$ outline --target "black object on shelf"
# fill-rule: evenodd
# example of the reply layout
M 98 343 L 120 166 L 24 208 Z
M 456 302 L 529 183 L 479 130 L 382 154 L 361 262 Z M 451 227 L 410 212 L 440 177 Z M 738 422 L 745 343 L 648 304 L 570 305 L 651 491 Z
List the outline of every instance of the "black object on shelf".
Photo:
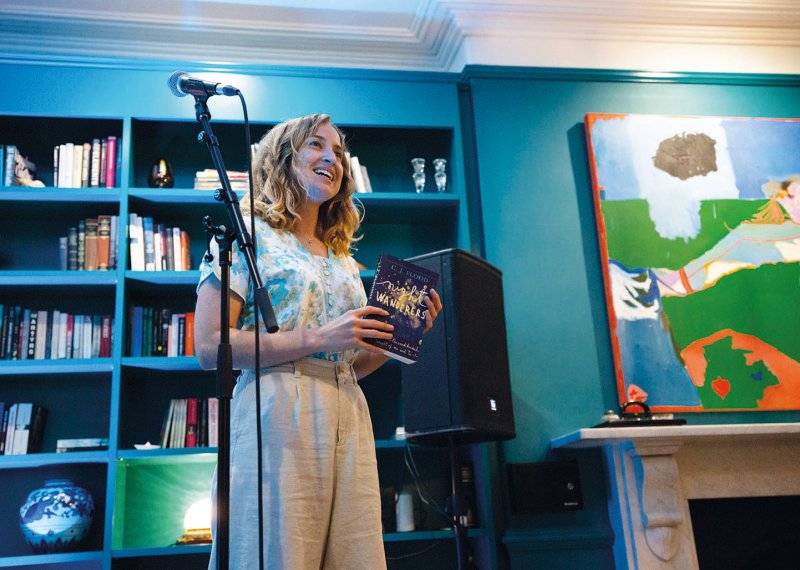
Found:
M 621 427 L 669 426 L 682 425 L 686 424 L 686 419 L 662 418 L 653 415 L 649 407 L 646 403 L 634 400 L 623 403 L 620 407 L 620 414 L 594 426 L 596 428 Z M 641 413 L 627 412 L 630 407 L 637 407 L 641 409 Z

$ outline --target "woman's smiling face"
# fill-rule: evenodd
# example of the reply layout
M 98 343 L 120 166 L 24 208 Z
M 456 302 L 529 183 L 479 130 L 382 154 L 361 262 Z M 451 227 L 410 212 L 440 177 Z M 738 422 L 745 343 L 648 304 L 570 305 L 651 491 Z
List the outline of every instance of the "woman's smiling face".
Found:
M 313 134 L 306 139 L 297 153 L 296 164 L 299 174 L 301 183 L 307 188 L 308 198 L 311 202 L 321 204 L 336 196 L 341 187 L 344 169 L 342 161 L 344 152 L 339 134 L 332 124 L 328 122 L 320 125 Z

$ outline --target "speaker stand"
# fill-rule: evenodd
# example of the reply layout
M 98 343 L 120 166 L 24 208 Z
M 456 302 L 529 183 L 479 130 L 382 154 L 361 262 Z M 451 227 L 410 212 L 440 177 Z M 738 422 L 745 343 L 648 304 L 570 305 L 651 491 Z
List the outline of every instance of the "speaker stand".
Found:
M 467 541 L 467 531 L 463 524 L 461 519 L 463 512 L 463 499 L 460 468 L 459 461 L 458 445 L 451 435 L 449 439 L 451 482 L 451 515 L 455 537 L 456 552 L 457 556 L 458 570 L 470 570 L 473 568 Z

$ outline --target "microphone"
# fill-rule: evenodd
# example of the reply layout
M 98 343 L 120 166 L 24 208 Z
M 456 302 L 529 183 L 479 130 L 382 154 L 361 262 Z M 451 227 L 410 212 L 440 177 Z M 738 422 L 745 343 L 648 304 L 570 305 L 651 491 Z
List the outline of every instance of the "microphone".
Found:
M 187 95 L 200 96 L 206 97 L 215 95 L 234 96 L 239 95 L 239 89 L 233 86 L 224 84 L 206 81 L 192 77 L 182 71 L 175 71 L 170 77 L 168 81 L 168 85 L 174 96 L 183 97 Z

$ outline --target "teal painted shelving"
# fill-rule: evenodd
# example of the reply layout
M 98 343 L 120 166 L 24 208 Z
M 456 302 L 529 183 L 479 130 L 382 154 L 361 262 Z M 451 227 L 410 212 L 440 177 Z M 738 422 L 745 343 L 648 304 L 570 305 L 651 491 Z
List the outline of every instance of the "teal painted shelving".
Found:
M 0 303 L 80 314 L 113 314 L 113 350 L 111 358 L 0 361 L 1 397 L 10 401 L 42 402 L 49 410 L 42 453 L 22 456 L 0 456 L 0 486 L 18 498 L 44 477 L 68 477 L 90 486 L 98 508 L 85 552 L 32 556 L 19 536 L 0 544 L 0 566 L 120 568 L 174 566 L 208 555 L 209 546 L 169 546 L 176 521 L 151 529 L 147 517 L 179 500 L 165 492 L 154 499 L 146 489 L 167 484 L 207 497 L 217 451 L 213 448 L 136 450 L 134 444 L 159 441 L 161 424 L 171 399 L 214 396 L 215 372 L 201 370 L 195 357 L 131 357 L 128 346 L 130 306 L 168 307 L 181 312 L 193 309 L 199 271 L 131 271 L 126 229 L 131 212 L 183 229 L 190 235 L 192 266 L 197 267 L 205 249 L 204 214 L 224 224 L 228 215 L 210 192 L 190 189 L 196 171 L 213 166 L 206 148 L 194 140 L 199 129 L 190 103 L 174 98 L 165 87 L 166 74 L 141 67 L 96 67 L 46 64 L 2 64 L 7 81 L 24 81 L 30 93 L 43 92 L 54 83 L 70 84 L 72 97 L 32 101 L 7 93 L 0 94 L 0 125 L 6 144 L 14 144 L 38 166 L 37 174 L 48 186 L 41 188 L 0 187 Z M 276 94 L 267 105 L 264 100 L 248 101 L 254 138 L 285 117 L 321 110 L 316 93 L 332 88 L 343 96 L 325 100 L 326 110 L 346 132 L 351 151 L 368 169 L 374 193 L 357 195 L 365 213 L 354 257 L 367 268 L 360 273 L 368 288 L 380 253 L 408 257 L 451 247 L 471 249 L 456 78 L 410 75 L 400 82 L 393 74 L 364 76 L 300 73 L 254 75 L 247 79 Z M 122 149 L 117 188 L 53 188 L 53 145 L 116 134 Z M 103 214 L 119 215 L 117 268 L 110 271 L 58 271 L 58 239 L 81 219 Z M 399 365 L 391 363 L 363 382 L 373 416 L 381 477 L 395 473 L 406 442 L 390 438 L 402 420 Z M 226 101 L 209 101 L 228 169 L 243 170 L 238 152 L 242 137 L 239 112 Z M 446 193 L 435 192 L 431 173 L 427 193 L 414 193 L 410 161 L 415 156 L 448 159 L 448 185 Z M 57 438 L 108 437 L 109 450 L 54 454 Z M 147 188 L 147 174 L 154 161 L 163 157 L 170 161 L 176 176 L 176 188 Z M 450 539 L 451 531 L 425 530 L 386 534 L 386 542 L 400 545 Z M 448 483 L 438 468 L 424 474 L 443 503 Z M 483 541 L 482 552 L 494 552 L 493 531 L 472 531 L 470 540 Z M 13 503 L 0 508 L 0 527 L 15 526 Z M 419 449 L 420 456 L 439 456 L 436 466 L 446 465 L 446 453 Z M 146 86 L 148 96 L 118 89 L 119 85 Z M 347 100 L 382 101 L 381 109 Z M 490 524 L 494 516 L 486 509 L 484 516 Z M 167 518 L 180 516 L 174 508 Z

